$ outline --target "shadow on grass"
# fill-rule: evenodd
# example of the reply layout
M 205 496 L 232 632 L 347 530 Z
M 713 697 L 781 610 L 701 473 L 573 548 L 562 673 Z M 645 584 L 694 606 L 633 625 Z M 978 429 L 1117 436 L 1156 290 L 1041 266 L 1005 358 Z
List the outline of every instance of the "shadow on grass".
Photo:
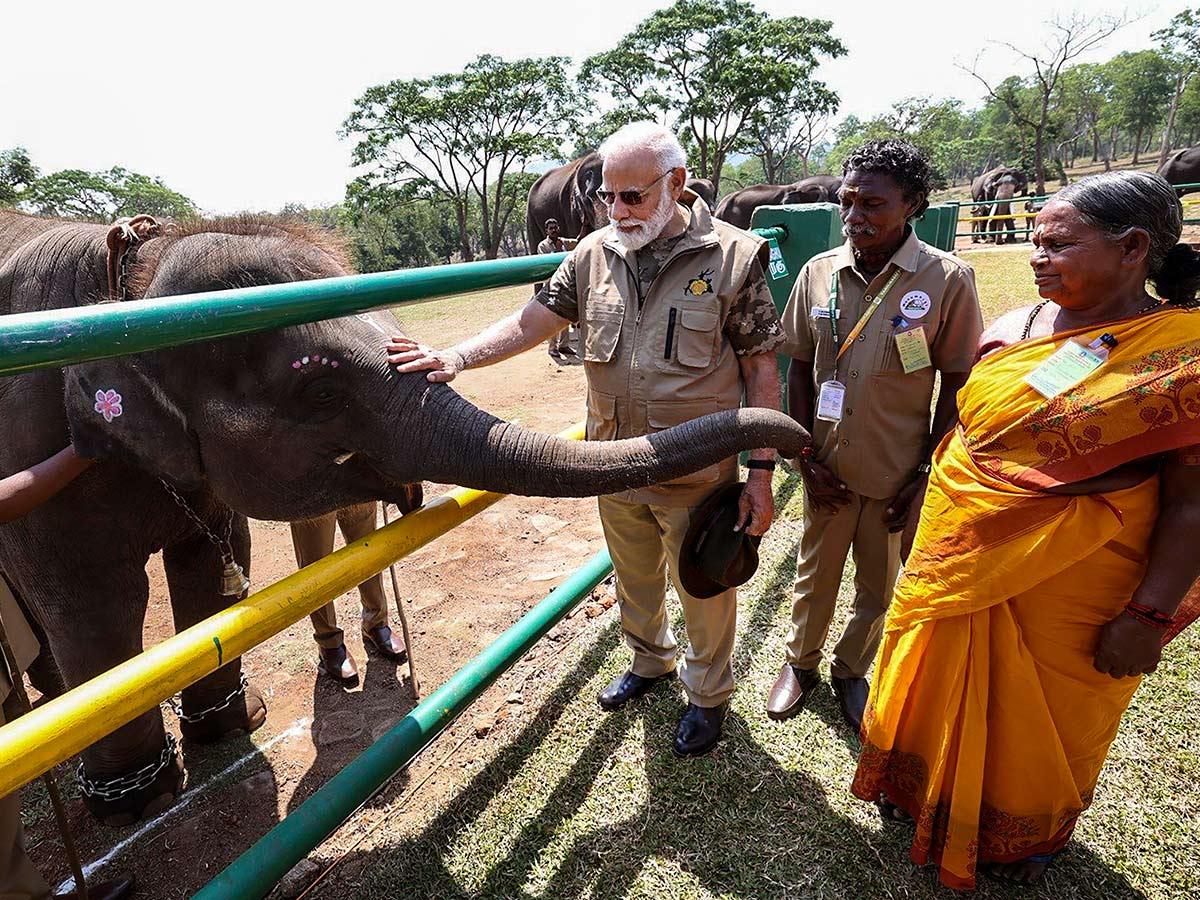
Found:
M 916 870 L 907 860 L 908 834 L 901 829 L 874 830 L 863 826 L 830 808 L 826 792 L 847 790 L 845 785 L 824 785 L 804 772 L 788 770 L 753 739 L 748 723 L 735 713 L 727 720 L 724 741 L 707 757 L 679 761 L 670 750 L 670 739 L 684 706 L 674 691 L 659 690 L 615 713 L 594 712 L 601 723 L 556 781 L 532 818 L 499 838 L 505 852 L 474 887 L 466 889 L 446 861 L 536 754 L 545 749 L 572 705 L 593 700 L 579 695 L 610 662 L 622 639 L 614 622 L 544 703 L 535 718 L 416 836 L 387 848 L 356 855 L 346 868 L 361 871 L 353 897 L 415 896 L 445 898 L 618 898 L 644 891 L 643 874 L 665 862 L 680 871 L 673 881 L 695 885 L 708 894 L 752 898 L 817 896 L 839 898 L 954 896 L 936 885 L 936 872 Z M 1136 898 L 1144 896 L 1086 848 L 1074 847 L 1038 890 L 1022 892 L 1022 896 Z M 642 729 L 641 760 L 647 783 L 646 797 L 602 810 L 605 825 L 583 829 L 574 821 L 636 727 Z M 1015 892 L 981 881 L 978 896 L 1014 896 Z M 674 890 L 662 889 L 657 896 L 675 896 Z M 573 835 L 562 849 L 563 834 Z
M 847 785 L 814 777 L 817 761 L 802 757 L 792 769 L 755 738 L 763 729 L 734 711 L 725 724 L 725 738 L 713 753 L 698 759 L 677 760 L 669 744 L 684 706 L 676 690 L 660 688 L 615 713 L 600 712 L 591 696 L 602 676 L 619 671 L 627 661 L 618 622 L 608 626 L 517 735 L 442 808 L 418 835 L 348 858 L 336 897 L 530 898 L 550 900 L 629 897 L 861 898 L 957 896 L 937 884 L 935 870 L 917 870 L 908 860 L 911 831 L 874 825 L 873 812 L 854 817 L 833 807 L 854 808 L 846 799 Z M 977 897 L 1141 898 L 1145 896 L 1086 847 L 1073 845 L 1037 888 L 1020 890 L 995 885 L 980 877 Z M 742 621 L 734 665 L 745 686 L 766 644 L 789 609 L 795 554 L 786 553 L 758 577 L 765 578 Z M 828 689 L 812 704 L 817 716 L 833 724 L 849 749 L 857 752 L 857 739 L 842 722 Z M 777 508 L 782 509 L 799 485 L 785 482 Z

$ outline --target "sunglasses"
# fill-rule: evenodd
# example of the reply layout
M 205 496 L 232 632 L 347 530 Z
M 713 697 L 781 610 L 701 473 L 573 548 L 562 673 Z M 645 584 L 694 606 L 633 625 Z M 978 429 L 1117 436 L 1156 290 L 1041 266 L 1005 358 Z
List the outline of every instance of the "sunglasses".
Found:
M 642 188 L 613 191 L 602 189 L 596 189 L 596 197 L 606 205 L 611 206 L 618 196 L 625 205 L 631 207 L 638 207 L 646 200 L 648 190 L 672 172 L 674 170 L 668 169 L 650 183 Z

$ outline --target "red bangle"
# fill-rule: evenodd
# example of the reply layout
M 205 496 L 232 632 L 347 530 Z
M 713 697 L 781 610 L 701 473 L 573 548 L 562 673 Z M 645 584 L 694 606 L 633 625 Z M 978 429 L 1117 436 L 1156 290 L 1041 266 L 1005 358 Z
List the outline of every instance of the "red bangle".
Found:
M 1159 629 L 1166 630 L 1172 627 L 1175 623 L 1175 618 L 1160 611 L 1131 601 L 1126 607 L 1124 612 L 1139 622 Z
M 812 458 L 813 454 L 813 450 L 811 445 L 806 445 L 808 446 L 803 447 L 799 453 L 799 458 L 807 460 Z

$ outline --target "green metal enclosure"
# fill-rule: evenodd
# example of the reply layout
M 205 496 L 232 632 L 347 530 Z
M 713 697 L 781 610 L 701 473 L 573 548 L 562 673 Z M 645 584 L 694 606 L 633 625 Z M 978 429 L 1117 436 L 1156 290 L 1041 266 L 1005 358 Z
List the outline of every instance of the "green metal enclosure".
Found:
M 922 217 L 914 221 L 914 229 L 918 237 L 927 244 L 947 252 L 953 252 L 958 223 L 959 204 L 941 204 L 929 208 Z
M 767 279 L 776 308 L 782 314 L 798 274 L 805 263 L 814 256 L 838 246 L 843 242 L 839 209 L 835 203 L 812 204 L 781 206 L 761 206 L 754 211 L 751 224 L 754 229 L 783 227 L 787 234 L 772 245 L 772 260 Z M 784 408 L 787 409 L 786 378 L 789 358 L 781 354 L 778 358 Z

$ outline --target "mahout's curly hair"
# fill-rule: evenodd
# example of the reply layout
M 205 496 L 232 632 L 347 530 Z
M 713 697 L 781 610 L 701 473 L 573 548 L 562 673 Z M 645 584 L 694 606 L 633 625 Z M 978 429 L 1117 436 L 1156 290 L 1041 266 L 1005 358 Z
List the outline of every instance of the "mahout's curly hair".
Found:
M 889 175 L 901 188 L 905 197 L 909 199 L 921 196 L 922 202 L 913 217 L 920 217 L 929 206 L 928 197 L 939 179 L 927 155 L 920 149 L 907 141 L 897 138 L 870 140 L 859 146 L 846 157 L 843 166 L 843 177 L 852 170 L 864 172 L 879 172 Z

